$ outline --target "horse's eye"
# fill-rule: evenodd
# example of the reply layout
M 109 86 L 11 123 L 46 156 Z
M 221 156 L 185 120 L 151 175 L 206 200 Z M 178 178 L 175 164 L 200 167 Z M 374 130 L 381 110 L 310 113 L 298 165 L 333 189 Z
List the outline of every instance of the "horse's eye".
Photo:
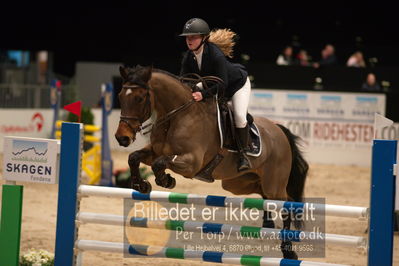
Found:
M 134 99 L 135 102 L 139 104 L 143 102 L 144 98 L 139 96 L 135 96 Z

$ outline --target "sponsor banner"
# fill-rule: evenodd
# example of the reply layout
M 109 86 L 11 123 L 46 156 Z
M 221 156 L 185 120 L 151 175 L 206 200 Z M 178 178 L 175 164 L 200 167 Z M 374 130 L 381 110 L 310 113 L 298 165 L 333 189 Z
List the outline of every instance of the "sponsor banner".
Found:
M 251 113 L 258 114 L 277 119 L 304 118 L 311 120 L 333 121 L 331 120 L 340 121 L 365 122 L 373 123 L 374 118 L 374 112 L 385 115 L 385 95 L 381 94 L 353 93 L 323 92 L 310 92 L 292 91 L 270 90 L 258 90 L 252 90 L 250 105 L 249 109 Z
M 54 184 L 58 182 L 58 165 L 59 141 L 50 139 L 29 138 L 19 137 L 7 137 L 4 138 L 3 163 L 3 177 L 5 180 L 43 183 Z
M 369 165 L 371 156 L 371 146 L 374 135 L 373 125 L 374 121 L 374 113 L 385 114 L 385 95 L 381 94 L 353 93 L 288 91 L 274 90 L 252 90 L 249 112 L 253 114 L 266 117 L 289 128 L 292 132 L 303 139 L 305 155 L 310 162 L 316 163 Z M 396 135 L 395 128 L 385 129 L 384 134 Z
M 0 108 L 0 154 L 3 150 L 4 136 L 19 136 L 24 137 L 47 138 L 51 137 L 51 132 L 54 114 L 53 109 L 12 109 Z M 109 137 L 110 145 L 112 150 L 128 151 L 130 152 L 143 147 L 149 142 L 149 136 L 143 136 L 139 133 L 134 144 L 127 148 L 120 147 L 114 136 L 116 130 L 119 122 L 120 110 L 117 110 L 113 110 L 109 117 Z M 95 119 L 93 123 L 101 127 L 102 123 L 102 111 L 98 108 L 93 108 L 92 111 Z M 60 109 L 60 117 L 64 117 L 65 111 Z M 94 135 L 101 138 L 101 132 L 95 132 Z
M 313 163 L 333 164 L 346 165 L 351 164 L 365 166 L 370 165 L 371 155 L 371 145 L 373 138 L 373 125 L 366 123 L 338 122 L 313 121 L 305 120 L 279 120 L 278 122 L 285 126 L 295 134 L 301 137 L 302 149 L 306 158 Z
M 381 129 L 381 139 L 392 140 L 399 140 L 399 123 L 394 123 L 394 124 L 388 127 Z
M 249 110 L 254 115 L 263 116 L 280 123 L 287 127 L 304 140 L 304 147 L 305 155 L 311 163 L 344 164 L 369 165 L 371 156 L 371 142 L 373 135 L 374 112 L 378 111 L 381 115 L 385 115 L 385 96 L 381 94 L 321 92 L 283 91 L 279 90 L 252 90 L 251 100 Z M 46 138 L 50 137 L 53 114 L 53 109 L 0 109 L 0 151 L 2 151 L 3 137 L 7 135 Z M 132 152 L 145 146 L 149 141 L 149 135 L 143 136 L 139 133 L 135 142 L 128 148 L 120 147 L 115 139 L 114 134 L 119 123 L 120 109 L 114 109 L 108 118 L 109 130 L 109 141 L 112 150 Z M 399 139 L 399 123 L 382 130 L 383 138 Z M 101 127 L 101 109 L 92 109 L 95 119 L 95 124 Z M 96 131 L 95 136 L 101 137 L 101 133 Z
M 368 146 L 373 139 L 373 125 L 362 123 L 331 122 L 298 120 L 279 120 L 278 122 L 282 124 L 289 129 L 295 134 L 306 140 L 307 143 L 317 145 L 323 145 L 323 143 L 335 143 L 337 147 L 342 147 L 355 146 L 351 144 Z
M 25 137 L 46 138 L 50 137 L 51 129 L 51 125 L 53 117 L 53 113 L 52 109 L 10 109 L 0 108 L 0 151 L 4 150 L 3 149 L 3 141 L 5 136 L 21 136 Z

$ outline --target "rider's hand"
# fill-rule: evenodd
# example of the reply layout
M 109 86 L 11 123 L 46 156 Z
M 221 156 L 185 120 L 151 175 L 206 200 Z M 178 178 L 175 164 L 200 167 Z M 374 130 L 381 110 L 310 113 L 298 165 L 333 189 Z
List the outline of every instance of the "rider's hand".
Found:
M 197 84 L 193 85 L 192 90 L 192 92 L 199 92 L 204 89 L 203 88 L 202 82 L 198 82 Z
M 202 93 L 200 92 L 193 92 L 192 95 L 194 100 L 197 101 L 197 102 L 202 100 L 203 98 Z

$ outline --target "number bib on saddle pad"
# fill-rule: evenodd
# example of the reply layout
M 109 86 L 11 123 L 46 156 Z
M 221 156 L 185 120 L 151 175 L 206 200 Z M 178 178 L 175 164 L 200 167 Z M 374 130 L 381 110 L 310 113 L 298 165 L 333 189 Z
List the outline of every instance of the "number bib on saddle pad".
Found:
M 236 136 L 234 122 L 233 113 L 230 106 L 226 104 L 219 105 L 217 102 L 217 117 L 221 143 L 221 148 L 225 148 L 231 152 L 237 152 L 237 147 L 235 139 Z M 260 156 L 262 150 L 261 139 L 260 135 L 259 130 L 256 125 L 252 116 L 248 112 L 247 117 L 248 124 L 250 128 L 250 135 L 249 147 L 246 147 L 246 154 L 250 156 L 256 157 Z

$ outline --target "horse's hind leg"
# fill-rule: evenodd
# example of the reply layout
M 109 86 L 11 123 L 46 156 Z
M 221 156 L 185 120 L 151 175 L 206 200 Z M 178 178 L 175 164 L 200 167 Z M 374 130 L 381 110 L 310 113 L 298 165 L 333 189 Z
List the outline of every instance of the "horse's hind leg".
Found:
M 255 174 L 248 173 L 233 179 L 222 180 L 222 187 L 226 190 L 238 195 L 254 193 L 260 194 L 264 199 L 267 199 L 264 192 L 262 187 L 259 183 L 259 177 Z M 289 259 L 296 259 L 298 258 L 296 254 L 292 249 L 292 242 L 289 240 L 283 238 L 282 241 L 281 248 L 284 258 Z M 272 211 L 268 211 L 264 210 L 263 221 L 262 227 L 271 228 L 275 228 L 273 217 L 277 217 L 277 215 L 273 215 Z M 283 223 L 284 229 L 289 230 L 291 222 L 290 216 L 288 217 L 283 216 Z M 280 193 L 280 195 L 276 194 L 271 194 L 270 198 L 284 200 L 286 199 L 286 193 Z M 290 234 L 286 234 L 289 236 Z M 281 235 L 284 236 L 284 234 Z
M 275 228 L 275 224 L 273 219 L 272 212 L 264 210 L 266 211 L 264 211 L 262 227 L 267 228 Z
M 292 250 L 292 242 L 291 240 L 286 238 L 286 236 L 290 236 L 293 234 L 281 234 L 282 238 L 282 242 L 280 246 L 282 252 L 285 259 L 298 259 L 298 258 L 297 254 L 293 251 Z M 262 227 L 269 228 L 275 228 L 275 224 L 273 218 L 277 216 L 278 215 L 272 215 L 272 212 L 268 211 L 265 210 L 264 213 L 263 218 L 263 222 Z M 284 214 L 282 215 L 283 223 L 283 230 L 290 230 L 291 222 L 291 215 L 289 214 Z M 265 199 L 267 198 L 263 196 L 261 196 Z
M 281 250 L 283 254 L 284 258 L 291 259 L 298 259 L 298 257 L 295 251 L 292 250 L 292 241 L 288 239 L 285 239 L 285 235 L 283 233 L 283 237 L 281 245 Z M 290 230 L 291 221 L 291 217 L 290 213 L 287 214 L 282 216 L 283 220 L 283 229 L 286 230 Z M 294 234 L 287 234 L 289 236 Z
M 147 193 L 151 192 L 151 184 L 146 180 L 142 179 L 139 169 L 140 162 L 144 162 L 148 164 L 151 161 L 152 151 L 150 147 L 147 147 L 140 150 L 134 152 L 129 155 L 128 163 L 130 168 L 131 174 L 130 184 L 132 188 L 142 193 Z
M 281 177 L 287 174 L 275 169 L 274 172 L 269 171 L 270 176 L 266 185 L 262 184 L 262 189 L 261 194 L 264 199 L 269 199 L 286 201 L 288 196 L 285 190 L 286 185 L 283 181 L 279 183 L 279 179 L 276 177 Z M 292 240 L 285 237 L 293 234 L 281 234 L 282 237 L 281 241 L 281 251 L 285 259 L 297 259 L 298 257 L 296 253 L 292 249 Z M 263 218 L 263 227 L 270 228 L 275 228 L 275 221 L 272 219 L 278 215 L 272 215 L 271 211 L 267 211 L 265 210 Z M 290 213 L 286 214 L 286 216 L 284 212 L 282 216 L 283 222 L 283 230 L 290 230 L 291 222 L 291 218 Z M 273 191 L 269 190 L 274 187 Z
M 226 190 L 232 192 L 233 194 L 240 195 L 250 194 L 253 193 L 261 195 L 263 199 L 267 199 L 262 190 L 262 188 L 259 183 L 259 178 L 256 174 L 250 173 L 246 174 L 233 179 L 222 180 L 222 187 Z M 264 211 L 262 227 L 269 228 L 275 228 L 275 224 L 273 218 L 272 211 Z

